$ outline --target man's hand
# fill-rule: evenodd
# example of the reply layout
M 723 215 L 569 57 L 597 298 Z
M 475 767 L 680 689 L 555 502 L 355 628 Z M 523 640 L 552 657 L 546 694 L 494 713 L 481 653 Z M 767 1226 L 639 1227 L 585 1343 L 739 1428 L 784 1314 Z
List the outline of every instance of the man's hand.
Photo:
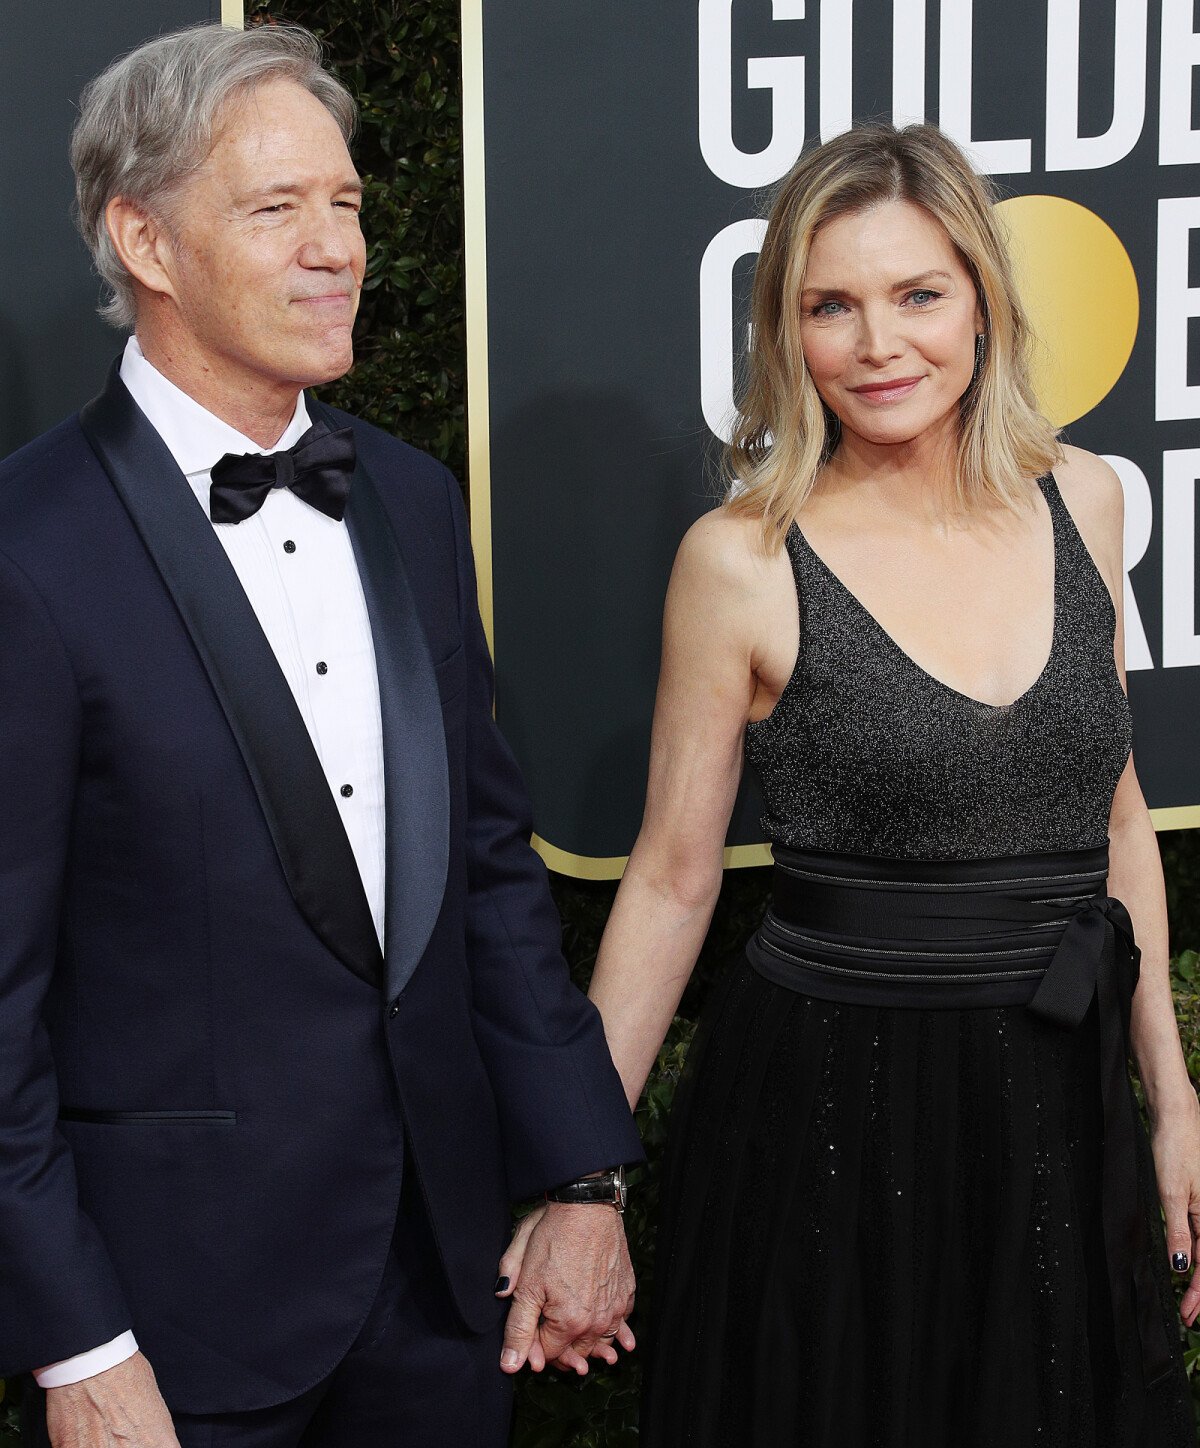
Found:
M 116 1366 L 77 1383 L 46 1390 L 46 1421 L 52 1448 L 180 1448 L 170 1416 L 157 1387 L 155 1376 L 146 1358 L 139 1352 Z
M 500 1365 L 505 1372 L 516 1373 L 527 1360 L 533 1371 L 542 1371 L 548 1362 L 585 1376 L 588 1356 L 597 1356 L 612 1364 L 618 1360 L 614 1342 L 631 1351 L 636 1341 L 625 1320 L 634 1305 L 634 1278 L 620 1214 L 605 1205 L 548 1203 L 523 1218 L 500 1265 L 501 1279 L 509 1279 L 497 1295 L 512 1296 Z

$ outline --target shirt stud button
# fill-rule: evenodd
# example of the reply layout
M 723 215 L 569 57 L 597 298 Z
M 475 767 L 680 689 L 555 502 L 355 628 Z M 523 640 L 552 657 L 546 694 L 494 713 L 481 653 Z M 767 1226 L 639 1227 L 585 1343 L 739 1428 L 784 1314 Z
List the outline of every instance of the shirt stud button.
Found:
M 283 548 L 286 553 L 291 554 L 296 551 L 296 546 L 295 542 L 289 539 L 283 543 Z
M 391 1005 L 388 1012 L 389 1018 L 394 1018 L 399 1014 L 400 1006 L 399 1001 L 395 1000 Z
M 326 662 L 321 661 L 316 664 L 316 671 L 318 675 L 324 676 L 328 671 L 328 666 Z
M 353 786 L 347 783 L 342 785 L 340 788 L 340 794 L 345 798 L 350 798 L 353 794 Z

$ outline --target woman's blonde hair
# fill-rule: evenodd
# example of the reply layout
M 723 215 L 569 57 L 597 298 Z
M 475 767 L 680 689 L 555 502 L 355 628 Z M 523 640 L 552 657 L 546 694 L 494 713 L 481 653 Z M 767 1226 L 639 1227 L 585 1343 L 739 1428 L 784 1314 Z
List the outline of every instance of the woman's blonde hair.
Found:
M 960 425 L 955 482 L 958 506 L 964 512 L 992 502 L 1017 510 L 1028 502 L 1028 481 L 1048 471 L 1061 456 L 1053 426 L 1039 413 L 1030 380 L 1031 331 L 1019 298 L 991 190 L 952 141 L 933 125 L 859 124 L 801 157 L 777 191 L 753 282 L 750 369 L 725 460 L 734 485 L 727 506 L 738 514 L 761 517 L 768 546 L 778 547 L 837 442 L 841 425 L 819 396 L 803 359 L 800 298 L 814 234 L 833 218 L 901 199 L 919 206 L 943 226 L 975 284 L 986 336 L 976 374 L 960 402 Z

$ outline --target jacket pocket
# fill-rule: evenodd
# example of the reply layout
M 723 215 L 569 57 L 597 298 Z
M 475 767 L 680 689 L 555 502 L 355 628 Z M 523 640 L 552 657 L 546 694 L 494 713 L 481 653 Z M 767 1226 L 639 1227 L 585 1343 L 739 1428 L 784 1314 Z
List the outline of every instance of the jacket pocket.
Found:
M 467 673 L 464 648 L 460 645 L 453 653 L 446 658 L 434 664 L 434 672 L 441 702 L 444 706 L 456 699 L 467 683 Z
M 61 1121 L 103 1125 L 117 1125 L 147 1123 L 167 1123 L 210 1122 L 236 1124 L 238 1114 L 233 1111 L 207 1110 L 135 1111 L 112 1111 L 77 1108 L 62 1108 L 58 1114 Z

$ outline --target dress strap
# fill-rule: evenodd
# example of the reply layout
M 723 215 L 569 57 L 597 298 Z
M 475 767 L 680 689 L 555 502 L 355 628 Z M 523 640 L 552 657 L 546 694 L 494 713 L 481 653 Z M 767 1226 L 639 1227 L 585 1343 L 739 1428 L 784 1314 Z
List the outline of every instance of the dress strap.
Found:
M 1052 472 L 1037 479 L 1051 514 L 1055 538 L 1056 576 L 1056 598 L 1060 607 L 1065 600 L 1071 599 L 1075 610 L 1082 610 L 1085 618 L 1092 609 L 1105 646 L 1110 646 L 1116 622 L 1115 608 L 1106 583 L 1064 499 Z

